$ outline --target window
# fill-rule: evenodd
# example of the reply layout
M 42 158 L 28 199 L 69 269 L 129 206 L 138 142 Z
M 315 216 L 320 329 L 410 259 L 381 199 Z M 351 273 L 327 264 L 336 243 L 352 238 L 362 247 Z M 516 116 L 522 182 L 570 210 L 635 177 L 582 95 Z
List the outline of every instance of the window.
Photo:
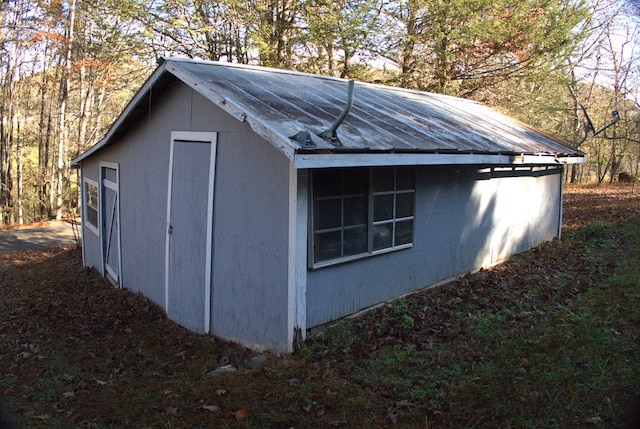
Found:
M 92 182 L 87 178 L 84 183 L 85 203 L 84 213 L 85 217 L 86 225 L 98 235 L 98 188 L 97 183 Z
M 378 168 L 348 168 L 320 169 L 312 171 L 312 220 L 313 240 L 311 261 L 313 267 L 319 267 L 371 255 L 408 247 L 413 244 L 415 200 L 415 170 L 410 167 L 380 167 Z
M 373 251 L 391 249 L 413 243 L 413 231 L 415 196 L 415 187 L 414 170 L 407 168 L 391 168 L 374 169 L 372 174 L 373 182 Z

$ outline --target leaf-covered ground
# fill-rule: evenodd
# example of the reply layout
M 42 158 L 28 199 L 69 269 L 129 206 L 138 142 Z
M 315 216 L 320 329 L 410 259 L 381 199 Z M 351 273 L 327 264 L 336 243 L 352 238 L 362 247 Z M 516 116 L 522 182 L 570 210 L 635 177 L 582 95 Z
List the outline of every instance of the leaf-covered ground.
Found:
M 500 265 L 381 306 L 361 315 L 313 330 L 297 354 L 281 357 L 262 355 L 210 337 L 193 334 L 166 320 L 162 311 L 139 295 L 115 289 L 96 273 L 81 266 L 81 251 L 70 248 L 0 254 L 0 402 L 4 403 L 5 425 L 33 428 L 235 428 L 391 428 L 536 428 L 631 427 L 640 385 L 640 197 L 627 186 L 606 187 L 571 187 L 566 189 L 563 239 L 547 243 Z

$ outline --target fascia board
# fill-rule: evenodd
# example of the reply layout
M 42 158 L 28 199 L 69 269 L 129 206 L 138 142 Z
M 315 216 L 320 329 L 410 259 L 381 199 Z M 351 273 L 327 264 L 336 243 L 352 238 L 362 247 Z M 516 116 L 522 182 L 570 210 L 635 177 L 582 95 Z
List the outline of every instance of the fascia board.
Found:
M 584 163 L 584 157 L 558 157 L 551 155 L 522 155 L 516 156 L 512 155 L 490 154 L 449 154 L 415 153 L 408 154 L 398 153 L 383 153 L 373 154 L 357 153 L 341 154 L 337 153 L 325 154 L 307 154 L 296 154 L 294 161 L 296 169 L 343 167 L 370 166 L 427 165 L 503 165 L 507 166 L 516 165 L 557 165 L 579 163 Z

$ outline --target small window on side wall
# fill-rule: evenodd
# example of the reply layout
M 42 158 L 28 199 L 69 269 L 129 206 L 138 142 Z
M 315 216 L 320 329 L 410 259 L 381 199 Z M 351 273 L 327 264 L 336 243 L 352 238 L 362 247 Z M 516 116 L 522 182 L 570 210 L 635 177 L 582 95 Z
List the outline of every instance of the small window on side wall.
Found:
M 92 181 L 89 179 L 85 179 L 84 184 L 84 194 L 85 198 L 84 217 L 86 226 L 95 233 L 99 235 L 98 224 L 98 188 L 97 183 Z
M 310 260 L 312 268 L 317 268 L 390 251 L 411 247 L 413 242 L 415 203 L 415 169 L 411 167 L 379 167 L 375 168 L 346 168 L 320 169 L 312 171 L 312 241 Z

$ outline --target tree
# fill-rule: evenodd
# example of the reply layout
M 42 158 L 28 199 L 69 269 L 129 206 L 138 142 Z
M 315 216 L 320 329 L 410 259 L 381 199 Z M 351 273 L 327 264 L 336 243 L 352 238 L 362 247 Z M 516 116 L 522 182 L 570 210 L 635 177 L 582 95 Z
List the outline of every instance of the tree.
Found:
M 65 34 L 64 53 L 62 57 L 62 73 L 60 81 L 59 102 L 59 120 L 57 152 L 57 177 L 56 200 L 56 219 L 61 220 L 63 216 L 63 192 L 65 176 L 65 159 L 68 134 L 66 118 L 67 114 L 67 105 L 71 83 L 72 49 L 73 51 L 76 8 L 77 0 L 70 0 Z
M 589 15 L 583 4 L 571 1 L 529 0 L 515 3 L 507 0 L 489 1 L 455 0 L 450 1 L 432 0 L 404 0 L 388 11 L 400 24 L 395 27 L 404 33 L 394 35 L 395 45 L 402 56 L 398 61 L 402 68 L 402 82 L 413 82 L 418 89 L 469 97 L 479 90 L 515 77 L 524 77 L 532 69 L 547 61 L 566 54 L 566 49 L 573 46 L 573 40 L 581 35 L 572 33 L 577 24 Z
M 248 26 L 256 23 L 255 10 L 251 1 L 235 0 L 225 0 L 214 2 L 207 0 L 169 0 L 161 2 L 148 2 L 144 0 L 112 0 L 111 8 L 120 16 L 137 22 L 144 30 L 147 36 L 146 43 L 151 47 L 152 53 L 155 57 L 170 55 L 186 56 L 190 58 L 202 58 L 212 60 L 225 60 L 229 62 L 247 63 L 249 59 L 249 39 L 251 32 Z
M 259 54 L 259 64 L 267 67 L 286 68 L 292 68 L 293 50 L 294 44 L 292 40 L 296 30 L 296 19 L 302 3 L 298 0 L 266 0 L 254 2 L 253 9 L 257 18 L 253 34 Z
M 14 201 L 13 189 L 14 185 L 14 151 L 20 138 L 20 121 L 26 118 L 21 102 L 18 96 L 24 75 L 29 62 L 27 52 L 34 16 L 30 13 L 33 3 L 26 0 L 17 0 L 8 8 L 8 3 L 4 2 L 0 5 L 0 89 L 1 93 L 0 100 L 0 224 L 7 223 L 13 223 L 14 215 L 13 209 Z M 18 167 L 20 173 L 21 163 Z
M 599 24 L 590 47 L 593 53 L 592 61 L 582 62 L 583 75 L 590 79 L 590 85 L 584 87 L 579 96 L 594 123 L 607 125 L 611 120 L 611 112 L 615 110 L 620 115 L 620 121 L 596 137 L 587 139 L 581 148 L 587 152 L 588 162 L 587 166 L 598 183 L 602 183 L 608 177 L 608 182 L 613 182 L 625 161 L 632 157 L 635 149 L 636 130 L 635 123 L 637 115 L 637 107 L 630 101 L 638 89 L 638 80 L 637 69 L 638 55 L 637 42 L 639 34 L 637 24 L 626 18 L 629 14 L 629 7 L 623 3 L 614 1 L 595 2 Z
M 306 54 L 299 57 L 299 66 L 313 72 L 344 77 L 355 77 L 360 66 L 353 61 L 357 58 L 361 59 L 361 63 L 376 54 L 376 34 L 381 28 L 382 1 L 356 1 L 342 0 L 338 1 L 316 0 L 304 1 L 302 19 L 304 23 L 301 29 L 303 35 L 299 43 L 305 47 L 300 50 Z
M 72 180 L 73 174 L 68 167 L 69 159 L 84 150 L 102 134 L 113 118 L 122 108 L 150 67 L 146 61 L 150 52 L 142 42 L 144 38 L 137 23 L 126 17 L 122 10 L 101 0 L 35 1 L 21 0 L 1 3 L 0 50 L 0 116 L 0 223 L 30 221 L 62 215 L 62 207 L 75 206 L 75 184 Z

